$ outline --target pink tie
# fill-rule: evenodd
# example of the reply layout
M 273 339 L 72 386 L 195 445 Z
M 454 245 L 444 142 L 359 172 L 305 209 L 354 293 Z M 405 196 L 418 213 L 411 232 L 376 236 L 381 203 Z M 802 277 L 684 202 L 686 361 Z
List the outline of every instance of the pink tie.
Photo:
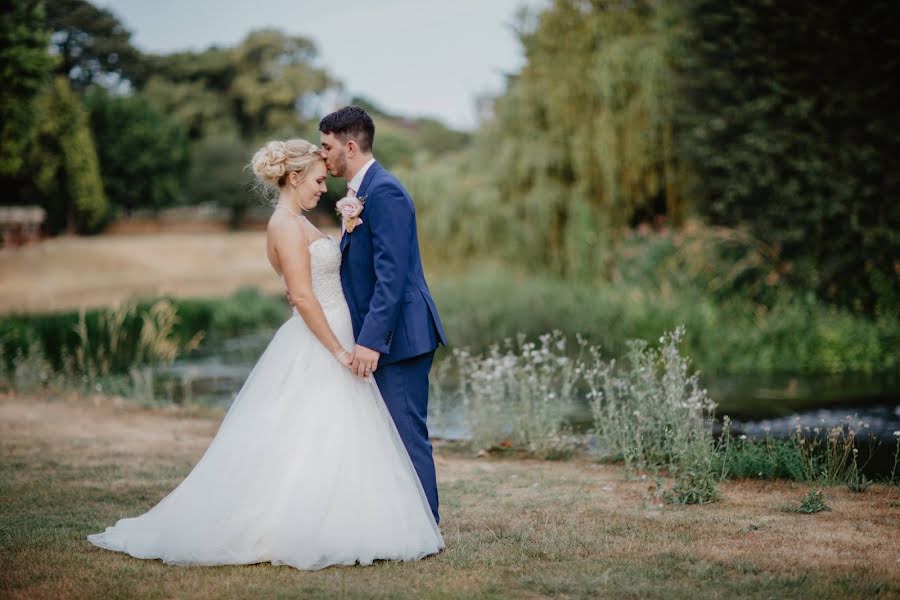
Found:
M 353 198 L 357 197 L 357 192 L 353 188 L 348 185 L 347 188 L 347 197 L 349 197 Z

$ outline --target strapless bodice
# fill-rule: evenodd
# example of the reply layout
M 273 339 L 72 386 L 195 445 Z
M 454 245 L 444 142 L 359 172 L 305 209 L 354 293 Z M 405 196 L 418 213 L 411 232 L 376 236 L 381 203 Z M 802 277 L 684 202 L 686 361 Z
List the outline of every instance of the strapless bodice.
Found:
M 313 291 L 323 308 L 327 309 L 344 305 L 344 297 L 340 277 L 341 254 L 339 242 L 329 237 L 317 239 L 310 244 L 309 249 L 311 260 L 311 270 Z

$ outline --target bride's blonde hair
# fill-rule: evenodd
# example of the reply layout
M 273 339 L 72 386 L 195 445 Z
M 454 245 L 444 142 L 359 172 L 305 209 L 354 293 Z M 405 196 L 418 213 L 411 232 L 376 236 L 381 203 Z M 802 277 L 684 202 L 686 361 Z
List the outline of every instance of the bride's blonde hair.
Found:
M 254 154 L 250 165 L 258 181 L 266 187 L 272 189 L 277 189 L 285 185 L 288 175 L 292 172 L 297 172 L 302 179 L 306 177 L 312 166 L 323 159 L 320 154 L 320 149 L 312 143 L 302 139 L 292 139 L 284 141 L 269 141 Z

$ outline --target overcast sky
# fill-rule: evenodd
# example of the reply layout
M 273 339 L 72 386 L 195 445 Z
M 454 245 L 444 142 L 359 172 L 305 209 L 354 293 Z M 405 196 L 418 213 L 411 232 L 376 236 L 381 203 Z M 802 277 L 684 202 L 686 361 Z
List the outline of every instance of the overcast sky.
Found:
M 253 29 L 274 28 L 312 39 L 319 49 L 319 65 L 343 82 L 349 94 L 369 97 L 389 111 L 412 116 L 435 116 L 460 129 L 475 126 L 474 100 L 477 96 L 502 90 L 503 74 L 516 71 L 523 65 L 523 54 L 511 27 L 519 7 L 539 8 L 549 4 L 549 0 L 344 0 L 337 2 L 298 0 L 247 0 L 240 2 L 221 0 L 99 0 L 95 3 L 113 11 L 133 33 L 132 41 L 143 51 L 159 53 L 190 49 L 204 49 L 212 45 L 234 45 Z

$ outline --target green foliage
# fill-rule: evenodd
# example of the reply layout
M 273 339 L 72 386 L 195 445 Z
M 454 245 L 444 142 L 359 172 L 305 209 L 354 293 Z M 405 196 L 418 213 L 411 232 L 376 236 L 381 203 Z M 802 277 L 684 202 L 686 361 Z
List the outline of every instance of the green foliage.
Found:
M 811 297 L 800 297 L 782 291 L 769 310 L 739 296 L 720 301 L 701 289 L 667 287 L 662 279 L 657 287 L 640 280 L 611 283 L 574 282 L 546 276 L 517 274 L 508 270 L 482 268 L 461 276 L 432 277 L 432 288 L 452 344 L 484 351 L 499 339 L 523 333 L 531 337 L 555 328 L 572 338 L 580 334 L 612 356 L 625 352 L 628 338 L 654 339 L 659 331 L 670 330 L 680 324 L 686 325 L 685 350 L 706 373 L 760 373 L 799 372 L 808 373 L 891 372 L 897 368 L 900 319 L 884 315 L 875 321 L 826 305 Z
M 459 379 L 455 392 L 461 401 L 472 444 L 476 449 L 516 449 L 540 457 L 557 459 L 571 456 L 575 444 L 567 431 L 566 420 L 576 404 L 579 361 L 566 355 L 566 339 L 558 332 L 540 336 L 538 343 L 528 341 L 524 336 L 505 340 L 502 345 L 494 345 L 485 355 L 473 354 L 466 350 L 456 350 L 453 355 L 454 367 Z M 436 380 L 436 386 L 446 389 L 450 382 Z
M 697 440 L 687 446 L 688 452 L 678 464 L 677 477 L 671 490 L 666 494 L 666 498 L 670 503 L 684 505 L 709 503 L 719 500 L 721 496 L 718 487 L 718 480 L 713 466 L 714 458 L 714 449 L 707 449 L 711 444 L 708 440 L 701 443 Z
M 72 91 L 66 78 L 58 76 L 41 99 L 38 110 L 42 116 L 35 141 L 30 150 L 28 167 L 32 175 L 43 205 L 48 215 L 47 228 L 52 232 L 66 231 L 94 232 L 102 226 L 109 210 L 108 200 L 104 191 L 94 142 L 89 125 L 88 117 L 78 98 Z
M 157 209 L 174 204 L 183 197 L 188 164 L 188 145 L 186 131 L 182 126 L 161 114 L 142 95 L 120 96 L 112 95 L 103 88 L 93 87 L 85 96 L 85 103 L 89 113 L 105 189 L 114 206 L 130 211 L 137 208 Z
M 835 373 L 865 371 L 874 373 L 893 372 L 897 367 L 900 320 L 884 317 L 875 322 L 813 300 L 780 295 L 773 309 L 762 311 L 752 303 L 737 297 L 721 303 L 703 294 L 686 290 L 666 293 L 629 282 L 613 284 L 578 283 L 549 277 L 519 276 L 509 271 L 482 269 L 463 276 L 431 277 L 432 289 L 453 347 L 467 347 L 474 353 L 484 353 L 500 340 L 522 333 L 533 340 L 546 331 L 559 330 L 571 340 L 580 335 L 608 356 L 618 356 L 627 351 L 627 339 L 655 339 L 659 332 L 685 324 L 684 351 L 704 373 Z M 286 318 L 284 298 L 263 295 L 247 290 L 228 299 L 173 299 L 181 319 L 177 334 L 187 340 L 197 331 L 206 331 L 213 338 L 220 339 L 275 327 Z M 54 363 L 58 358 L 56 348 L 73 346 L 66 336 L 77 320 L 77 313 L 0 317 L 0 333 L 9 327 L 34 331 L 7 348 L 7 356 L 27 347 L 29 339 L 39 339 Z M 3 344 L 13 344 L 2 333 Z
M 744 3 L 698 0 L 670 3 L 557 0 L 519 30 L 527 62 L 510 80 L 469 149 L 450 159 L 416 163 L 401 175 L 416 200 L 422 235 L 464 267 L 488 256 L 533 273 L 551 273 L 573 279 L 616 283 L 616 257 L 630 226 L 649 221 L 682 225 L 692 214 L 725 226 L 716 245 L 696 244 L 696 251 L 709 250 L 707 266 L 723 269 L 677 273 L 685 264 L 672 255 L 673 274 L 703 280 L 720 299 L 748 295 L 766 311 L 784 295 L 801 299 L 808 289 L 827 302 L 873 316 L 895 317 L 900 295 L 896 284 L 897 230 L 900 225 L 900 174 L 891 162 L 900 152 L 898 63 L 883 58 L 900 53 L 900 27 L 892 3 L 882 0 L 860 9 L 850 4 L 766 3 L 746 7 Z M 849 363 L 866 363 L 856 355 Z
M 82 310 L 77 314 L 30 322 L 24 319 L 6 319 L 0 326 L 0 378 L 19 391 L 35 391 L 52 384 L 56 387 L 74 386 L 85 389 L 97 388 L 105 383 L 121 386 L 121 381 L 112 376 L 128 373 L 146 378 L 146 367 L 170 364 L 180 353 L 192 351 L 204 337 L 202 332 L 195 333 L 188 339 L 179 338 L 177 331 L 179 320 L 176 307 L 166 299 L 142 307 L 129 303 L 90 313 Z M 48 321 L 57 326 L 54 330 L 47 327 Z
M 799 424 L 788 439 L 773 438 L 767 435 L 761 440 L 742 435 L 736 439 L 731 435 L 729 423 L 726 418 L 718 446 L 717 467 L 724 478 L 786 479 L 813 482 L 824 485 L 846 484 L 851 491 L 864 492 L 873 482 L 861 473 L 866 465 L 859 463 L 858 441 L 861 423 L 849 419 L 844 423 L 801 428 Z M 869 438 L 870 445 L 879 443 L 873 438 Z
M 847 488 L 854 493 L 863 493 L 869 489 L 875 482 L 871 480 L 865 475 L 860 473 L 858 469 L 854 469 L 846 482 Z
M 109 83 L 111 76 L 133 80 L 139 82 L 142 76 L 143 67 L 140 53 L 130 42 L 131 34 L 111 11 L 98 7 L 86 0 L 53 0 L 47 3 L 47 24 L 53 32 L 51 40 L 59 58 L 58 73 L 68 77 L 74 90 L 82 90 L 94 82 Z
M 675 478 L 675 484 L 666 496 L 671 503 L 694 504 L 715 501 L 718 497 L 717 483 L 720 477 L 716 459 L 716 446 L 712 436 L 712 422 L 715 406 L 699 383 L 699 373 L 691 371 L 689 360 L 681 352 L 679 348 L 685 329 L 679 328 L 673 332 L 662 336 L 658 348 L 639 340 L 631 341 L 624 366 L 618 367 L 615 361 L 602 360 L 598 347 L 591 349 L 591 359 L 584 368 L 584 379 L 587 386 L 599 445 L 607 455 L 622 457 L 629 472 L 665 469 Z
M 304 124 L 296 109 L 303 98 L 321 93 L 333 84 L 326 72 L 313 66 L 316 53 L 314 45 L 306 38 L 288 35 L 273 29 L 251 32 L 240 44 L 231 48 L 212 48 L 199 52 L 187 52 L 147 57 L 148 71 L 154 74 L 146 83 L 146 93 L 165 113 L 180 121 L 188 130 L 193 140 L 216 134 L 236 134 L 246 141 L 278 131 L 284 132 L 295 131 Z
M 252 173 L 246 168 L 253 151 L 249 145 L 234 135 L 210 135 L 193 143 L 191 148 L 190 175 L 187 181 L 187 193 L 188 201 L 193 204 L 209 203 L 230 208 L 232 225 L 238 224 L 245 213 L 255 202 L 261 202 L 258 195 L 250 192 L 253 182 Z
M 93 327 L 89 328 L 85 311 L 80 311 L 78 321 L 74 329 L 78 342 L 72 355 L 63 355 L 64 369 L 72 368 L 89 382 L 95 381 L 98 377 L 126 371 L 140 365 L 171 364 L 183 348 L 189 350 L 196 346 L 204 334 L 199 333 L 187 342 L 175 338 L 174 331 L 178 319 L 176 306 L 166 300 L 160 300 L 140 312 L 135 304 L 125 304 L 97 312 Z M 71 365 L 66 364 L 71 359 Z
M 821 490 L 811 489 L 801 501 L 798 506 L 783 506 L 779 508 L 784 512 L 793 512 L 803 514 L 814 514 L 819 512 L 830 511 L 830 507 L 825 502 L 824 495 Z
M 44 18 L 43 3 L 28 0 L 3 0 L 0 15 L 0 77 L 4 83 L 0 88 L 0 178 L 0 182 L 18 175 L 23 165 L 23 156 L 34 132 L 39 116 L 36 106 L 39 95 L 49 80 L 55 62 L 47 50 L 49 37 Z M 3 204 L 28 202 L 25 198 L 4 198 Z
M 469 259 L 486 252 L 531 269 L 546 268 L 557 274 L 585 277 L 594 274 L 595 264 L 614 232 L 634 221 L 665 214 L 678 221 L 685 212 L 679 193 L 679 168 L 674 156 L 672 134 L 673 95 L 671 85 L 667 4 L 637 2 L 626 8 L 616 2 L 585 3 L 559 0 L 539 16 L 535 26 L 520 33 L 528 62 L 520 74 L 510 79 L 508 90 L 494 103 L 493 116 L 478 133 L 473 150 L 452 167 L 442 163 L 416 174 L 410 188 L 420 207 L 424 229 L 443 247 L 459 248 Z
M 602 359 L 600 349 L 579 339 L 579 355 L 572 357 L 565 337 L 558 332 L 542 335 L 535 344 L 521 335 L 480 355 L 464 349 L 455 351 L 449 369 L 446 364 L 434 373 L 433 383 L 442 402 L 454 394 L 459 398 L 474 449 L 520 450 L 539 457 L 556 459 L 569 457 L 579 444 L 567 431 L 566 420 L 576 405 L 578 397 L 586 394 L 591 403 L 598 447 L 608 456 L 623 458 L 628 472 L 666 469 L 676 480 L 668 495 L 670 502 L 689 504 L 709 502 L 718 499 L 717 484 L 720 478 L 711 428 L 713 405 L 678 347 L 683 330 L 662 336 L 659 350 L 633 340 L 625 367 Z
M 160 76 L 151 76 L 141 91 L 154 105 L 159 111 L 178 122 L 187 129 L 190 139 L 195 140 L 214 135 L 237 135 L 238 127 L 231 114 L 227 96 L 222 91 L 207 86 L 203 80 L 172 81 Z M 226 52 L 209 50 L 206 56 L 197 57 L 197 64 L 201 65 L 214 53 L 216 58 L 222 57 L 223 62 Z M 222 69 L 228 69 L 223 64 Z
M 242 289 L 227 299 L 162 299 L 129 303 L 116 308 L 66 312 L 41 315 L 8 315 L 0 318 L 0 357 L 6 360 L 6 365 L 0 364 L 0 370 L 14 368 L 13 360 L 39 354 L 55 370 L 62 370 L 68 357 L 74 357 L 83 345 L 83 340 L 106 340 L 122 338 L 115 349 L 105 353 L 112 372 L 124 372 L 142 357 L 136 348 L 144 323 L 144 315 L 153 315 L 161 306 L 170 307 L 175 318 L 166 320 L 167 339 L 179 340 L 178 353 L 188 352 L 200 335 L 216 344 L 236 336 L 274 329 L 289 317 L 285 298 L 264 296 L 252 289 Z M 115 323 L 115 327 L 108 326 L 111 318 Z M 122 357 L 109 358 L 111 353 Z
M 291 315 L 285 297 L 279 296 L 262 296 L 254 288 L 240 290 L 230 297 L 227 301 L 218 303 L 214 308 L 210 326 L 212 332 L 221 339 L 225 339 L 246 333 L 274 327 L 284 322 Z
M 702 201 L 701 211 L 719 224 L 748 224 L 756 235 L 776 248 L 787 279 L 836 303 L 871 312 L 892 312 L 900 302 L 895 269 L 898 252 L 896 232 L 900 221 L 900 175 L 894 158 L 900 154 L 900 87 L 900 62 L 885 58 L 900 55 L 900 22 L 894 1 L 882 0 L 864 4 L 783 2 L 757 3 L 692 0 L 684 1 L 686 24 L 681 41 L 678 150 L 694 171 L 693 194 Z
M 734 441 L 726 430 L 721 438 L 720 467 L 724 478 L 782 479 L 806 481 L 804 459 L 798 448 L 793 439 L 784 440 L 767 436 L 764 440 L 751 440 L 745 435 Z

